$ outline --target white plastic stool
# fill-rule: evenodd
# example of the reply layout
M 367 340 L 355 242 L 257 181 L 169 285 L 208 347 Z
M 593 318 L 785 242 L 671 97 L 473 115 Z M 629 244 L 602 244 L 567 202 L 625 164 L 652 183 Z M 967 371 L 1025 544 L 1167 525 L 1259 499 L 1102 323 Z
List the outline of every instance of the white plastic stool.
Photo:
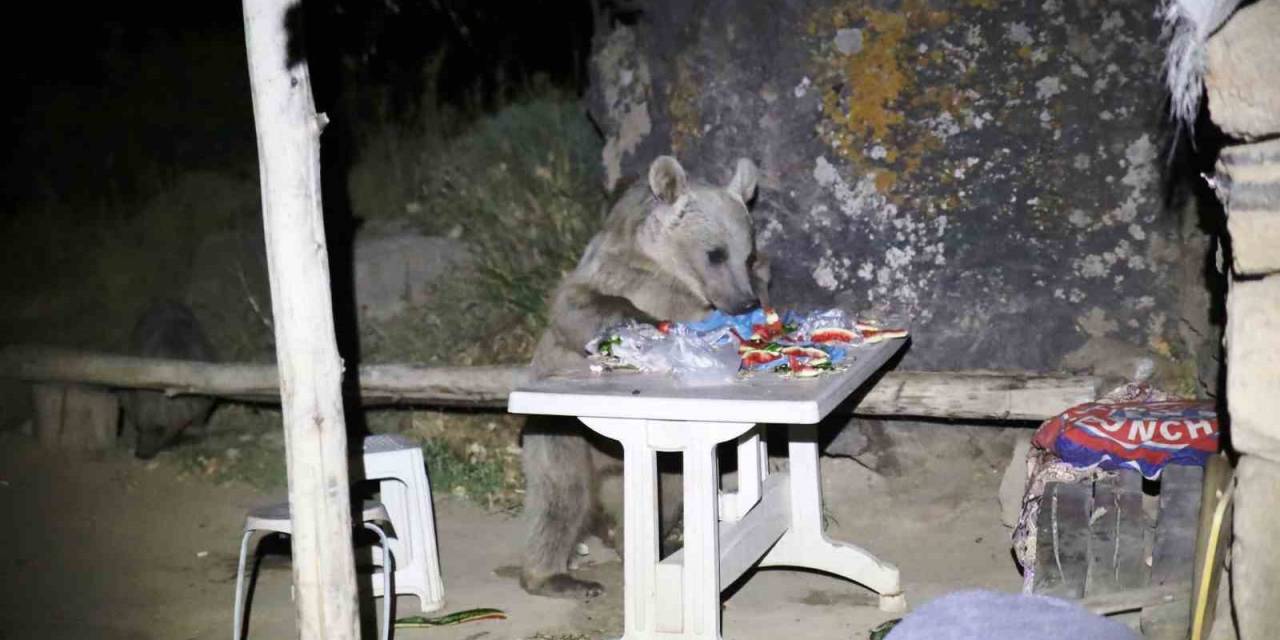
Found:
M 395 559 L 395 592 L 412 594 L 418 598 L 422 613 L 435 611 L 445 606 L 436 535 L 436 529 L 431 492 L 422 451 L 418 443 L 403 435 L 383 434 L 366 437 L 363 443 L 363 463 L 366 480 L 379 482 L 380 500 L 389 513 L 394 531 L 391 546 Z M 373 583 L 374 595 L 381 595 L 381 585 Z M 375 549 L 374 562 L 380 562 L 380 553 Z
M 249 544 L 256 530 L 292 535 L 292 524 L 288 502 L 282 502 L 252 509 L 247 516 L 240 550 L 237 574 L 234 610 L 233 640 L 240 640 L 244 624 L 245 573 Z M 380 540 L 383 558 L 389 549 L 389 541 L 383 530 L 376 522 L 390 522 L 389 514 L 381 503 L 366 500 L 362 505 L 360 519 L 364 528 L 374 532 Z M 392 598 L 384 598 L 382 640 L 388 640 L 394 623 L 392 616 Z M 394 551 L 389 562 L 393 571 L 382 570 L 384 593 L 392 590 L 391 579 L 394 572 Z

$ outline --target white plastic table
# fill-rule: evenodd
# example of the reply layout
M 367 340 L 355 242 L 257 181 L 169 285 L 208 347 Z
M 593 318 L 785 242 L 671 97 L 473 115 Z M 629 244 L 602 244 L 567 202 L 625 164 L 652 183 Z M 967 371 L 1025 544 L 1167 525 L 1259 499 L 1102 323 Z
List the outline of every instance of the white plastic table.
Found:
M 880 608 L 886 612 L 906 610 L 897 567 L 854 545 L 830 541 L 824 534 L 816 423 L 854 392 L 905 344 L 904 339 L 853 348 L 847 370 L 810 379 L 789 379 L 765 374 L 724 386 L 680 388 L 667 376 L 621 373 L 543 380 L 513 391 L 509 399 L 510 413 L 574 416 L 601 435 L 621 441 L 624 453 L 624 566 L 625 640 L 721 638 L 721 591 L 753 566 L 785 566 L 819 570 L 855 581 L 880 594 Z M 656 453 L 670 450 L 683 453 L 683 549 L 662 560 L 659 555 Z M 762 422 L 786 429 L 789 437 L 789 472 L 768 474 Z M 737 438 L 739 488 L 734 492 L 721 492 L 715 446 Z

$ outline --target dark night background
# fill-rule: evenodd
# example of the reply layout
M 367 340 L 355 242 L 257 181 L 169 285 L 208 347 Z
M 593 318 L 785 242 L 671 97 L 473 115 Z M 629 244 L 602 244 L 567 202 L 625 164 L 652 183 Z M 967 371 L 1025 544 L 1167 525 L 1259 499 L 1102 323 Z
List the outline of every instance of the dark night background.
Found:
M 6 215 L 14 214 L 14 205 L 43 197 L 137 197 L 142 191 L 136 165 L 189 169 L 243 165 L 254 146 L 240 4 L 233 2 L 195 3 L 133 2 L 66 5 L 55 3 L 28 9 L 27 16 L 10 15 L 2 47 L 11 94 L 4 104 L 4 138 L 9 141 L 3 174 Z M 517 96 L 536 79 L 575 94 L 585 88 L 592 24 L 591 8 L 587 2 L 525 2 L 484 6 L 463 2 L 307 2 L 305 7 L 308 54 L 317 108 L 347 118 L 339 101 L 349 84 L 374 89 L 387 101 L 376 106 L 398 114 L 416 107 L 424 87 L 423 65 L 438 56 L 439 72 L 431 79 L 436 100 L 475 112 L 490 110 Z M 325 138 L 326 151 L 340 141 Z

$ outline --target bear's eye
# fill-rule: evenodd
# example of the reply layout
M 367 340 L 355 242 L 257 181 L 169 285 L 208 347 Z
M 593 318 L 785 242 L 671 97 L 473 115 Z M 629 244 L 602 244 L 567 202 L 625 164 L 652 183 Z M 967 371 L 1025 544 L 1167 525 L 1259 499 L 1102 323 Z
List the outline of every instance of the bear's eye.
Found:
M 727 259 L 727 252 L 722 248 L 717 248 L 707 252 L 707 259 L 710 264 L 715 265 L 723 264 Z

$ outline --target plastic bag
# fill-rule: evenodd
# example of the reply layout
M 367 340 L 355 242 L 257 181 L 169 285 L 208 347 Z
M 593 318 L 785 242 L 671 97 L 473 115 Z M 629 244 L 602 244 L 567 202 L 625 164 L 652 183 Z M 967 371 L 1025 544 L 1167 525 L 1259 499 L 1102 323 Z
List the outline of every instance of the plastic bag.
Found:
M 693 386 L 723 384 L 730 382 L 735 379 L 740 367 L 740 360 L 737 346 L 728 342 L 718 343 L 690 333 L 673 333 L 665 343 L 665 358 L 673 375 L 684 384 Z
M 615 368 L 631 368 L 643 371 L 665 371 L 670 369 L 665 363 L 665 355 L 659 352 L 660 346 L 665 340 L 665 336 L 652 325 L 630 322 L 610 328 L 587 343 L 584 348 L 588 354 Z
M 669 373 L 688 385 L 719 384 L 730 382 L 737 375 L 740 365 L 736 343 L 714 331 L 700 332 L 681 325 L 672 326 L 666 334 L 651 325 L 630 322 L 610 329 L 586 345 L 586 351 L 594 359 L 612 368 L 628 368 L 648 372 Z

